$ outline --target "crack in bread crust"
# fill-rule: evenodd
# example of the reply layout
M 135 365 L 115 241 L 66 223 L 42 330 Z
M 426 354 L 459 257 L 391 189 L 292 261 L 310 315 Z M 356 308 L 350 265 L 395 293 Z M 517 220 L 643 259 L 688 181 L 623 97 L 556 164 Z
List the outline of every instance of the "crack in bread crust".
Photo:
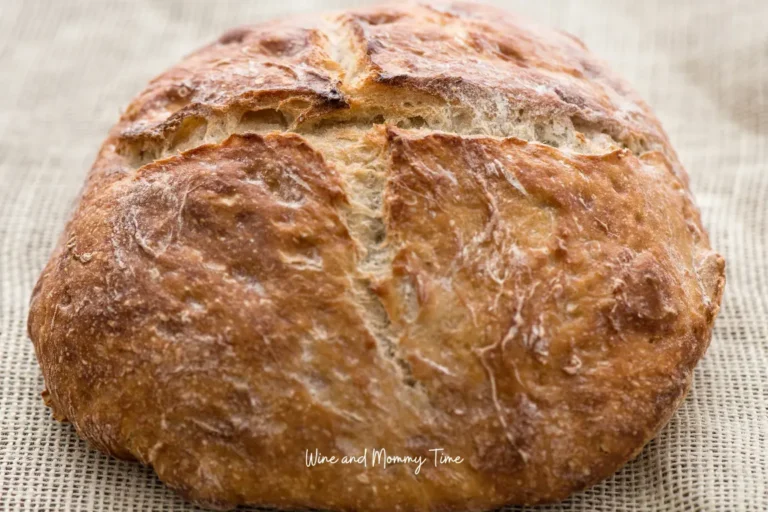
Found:
M 380 123 L 472 136 L 516 137 L 578 152 L 601 153 L 624 147 L 639 156 L 642 152 L 658 150 L 672 155 L 663 133 L 650 116 L 647 125 L 629 123 L 620 127 L 615 118 L 600 113 L 606 92 L 630 106 L 631 111 L 642 112 L 648 108 L 596 62 L 582 59 L 583 71 L 553 67 L 518 89 L 490 94 L 495 87 L 487 74 L 487 65 L 508 63 L 507 53 L 518 55 L 503 39 L 492 43 L 463 26 L 480 21 L 459 19 L 449 23 L 466 40 L 464 45 L 489 60 L 478 67 L 477 79 L 466 78 L 458 69 L 456 76 L 424 75 L 430 68 L 412 74 L 389 71 L 415 58 L 405 40 L 403 49 L 389 51 L 397 57 L 384 60 L 381 54 L 381 31 L 369 22 L 370 13 L 339 15 L 299 34 L 301 50 L 294 49 L 295 42 L 276 41 L 273 32 L 244 28 L 238 31 L 241 43 L 249 41 L 261 50 L 260 70 L 267 73 L 264 88 L 230 88 L 219 98 L 200 95 L 202 79 L 194 75 L 181 80 L 180 85 L 171 82 L 172 75 L 154 80 L 159 84 L 130 106 L 118 133 L 118 150 L 136 167 L 205 143 L 219 143 L 234 133 L 281 131 L 311 132 L 326 125 L 373 126 Z M 207 73 L 240 57 L 226 37 L 225 42 L 212 45 L 189 57 L 188 67 L 201 66 Z M 601 88 L 590 91 L 570 76 L 579 73 L 605 77 Z M 288 67 L 298 54 L 311 69 L 299 76 Z M 271 77 L 270 69 L 287 69 L 290 78 Z M 569 79 L 561 82 L 551 80 L 555 71 Z M 515 72 L 529 69 L 527 64 L 519 62 Z M 292 48 L 281 53 L 273 50 L 284 46 Z M 470 26 L 473 30 L 488 29 L 484 25 Z M 256 120 L 249 113 L 265 113 Z M 286 80 L 295 81 L 291 88 Z
M 74 214 L 33 292 L 28 327 L 46 383 L 45 403 L 102 451 L 151 464 L 162 480 L 195 502 L 222 509 L 241 504 L 362 511 L 483 509 L 558 500 L 611 474 L 639 451 L 668 420 L 689 387 L 693 367 L 705 352 L 724 287 L 724 260 L 711 249 L 678 159 L 649 108 L 571 36 L 532 25 L 492 8 L 455 2 L 436 7 L 400 4 L 363 9 L 310 20 L 295 19 L 233 30 L 157 78 L 132 102 L 103 145 Z M 342 456 L 384 447 L 389 454 L 434 457 L 430 450 L 441 447 L 464 463 L 425 468 L 417 475 L 406 465 L 363 470 L 355 465 L 304 466 L 301 449 Z

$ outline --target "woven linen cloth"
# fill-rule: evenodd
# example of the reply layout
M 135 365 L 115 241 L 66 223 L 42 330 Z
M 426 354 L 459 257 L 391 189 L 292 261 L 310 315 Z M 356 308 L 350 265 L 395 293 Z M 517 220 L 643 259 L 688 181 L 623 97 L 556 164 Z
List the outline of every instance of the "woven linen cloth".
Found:
M 610 479 L 561 503 L 540 510 L 629 511 L 768 510 L 768 37 L 766 0 L 669 0 L 497 1 L 499 5 L 575 34 L 635 86 L 657 112 L 691 177 L 692 187 L 715 249 L 727 258 L 727 282 L 724 302 L 707 355 L 696 370 L 693 389 L 668 426 L 635 459 Z M 55 422 L 39 397 L 44 384 L 26 330 L 27 304 L 35 281 L 49 256 L 101 142 L 123 106 L 154 76 L 229 27 L 279 16 L 362 5 L 353 1 L 168 1 L 0 0 L 0 510 L 43 511 L 76 510 L 195 510 L 158 481 L 151 469 L 106 457 L 79 439 L 70 425 Z

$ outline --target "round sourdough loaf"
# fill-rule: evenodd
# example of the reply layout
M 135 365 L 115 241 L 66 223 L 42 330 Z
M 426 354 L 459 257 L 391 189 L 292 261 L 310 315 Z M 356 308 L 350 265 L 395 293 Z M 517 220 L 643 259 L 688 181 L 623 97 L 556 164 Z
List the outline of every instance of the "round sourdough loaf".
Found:
M 669 419 L 688 389 L 694 367 L 708 345 L 724 286 L 724 261 L 710 246 L 688 188 L 688 179 L 656 118 L 636 94 L 569 34 L 538 27 L 491 8 L 455 2 L 437 6 L 400 4 L 235 29 L 155 79 L 128 107 L 100 150 L 75 212 L 32 295 L 29 330 L 46 383 L 45 399 L 57 419 L 71 421 L 79 435 L 106 453 L 152 465 L 162 481 L 196 503 L 223 509 L 241 504 L 360 511 L 482 509 L 559 500 L 610 475 L 639 451 Z M 308 455 L 337 456 L 308 467 Z

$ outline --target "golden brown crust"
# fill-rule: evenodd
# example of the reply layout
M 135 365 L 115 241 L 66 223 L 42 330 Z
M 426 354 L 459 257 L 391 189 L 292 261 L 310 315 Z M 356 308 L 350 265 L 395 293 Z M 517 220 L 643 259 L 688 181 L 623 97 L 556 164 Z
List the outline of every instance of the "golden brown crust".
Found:
M 46 404 L 104 452 L 152 464 L 162 480 L 199 504 L 222 508 L 245 504 L 354 510 L 459 510 L 558 500 L 611 474 L 640 450 L 668 420 L 689 387 L 693 368 L 706 349 L 724 288 L 724 261 L 711 248 L 687 187 L 687 178 L 655 117 L 622 81 L 614 77 L 571 36 L 532 26 L 491 8 L 455 2 L 437 7 L 397 5 L 233 30 L 158 78 L 131 104 L 102 147 L 76 211 L 33 293 L 28 327 L 46 382 Z M 426 456 L 430 462 L 415 476 L 413 465 L 371 466 L 371 450 L 383 448 L 391 455 Z M 368 454 L 368 469 L 356 464 L 305 466 L 305 449 L 333 456 Z M 465 460 L 460 464 L 432 465 L 434 447 Z

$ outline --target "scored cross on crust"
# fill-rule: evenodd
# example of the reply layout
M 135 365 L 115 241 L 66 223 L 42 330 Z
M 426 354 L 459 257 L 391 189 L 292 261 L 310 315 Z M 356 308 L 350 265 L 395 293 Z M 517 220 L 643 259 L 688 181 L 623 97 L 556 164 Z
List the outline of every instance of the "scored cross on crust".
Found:
M 103 145 L 74 214 L 33 293 L 29 325 L 55 417 L 72 422 L 80 435 L 107 453 L 152 465 L 163 481 L 197 503 L 222 509 L 241 504 L 364 511 L 482 509 L 559 500 L 608 476 L 636 454 L 668 420 L 689 388 L 693 368 L 706 350 L 724 286 L 724 260 L 710 248 L 681 165 L 650 108 L 570 35 L 538 27 L 490 7 L 458 4 L 383 6 L 314 18 L 296 18 L 231 31 L 157 78 L 131 103 Z M 370 468 L 370 450 L 430 459 L 417 475 L 408 464 Z M 306 466 L 305 451 L 368 457 L 368 463 Z M 463 461 L 432 465 L 434 448 Z

